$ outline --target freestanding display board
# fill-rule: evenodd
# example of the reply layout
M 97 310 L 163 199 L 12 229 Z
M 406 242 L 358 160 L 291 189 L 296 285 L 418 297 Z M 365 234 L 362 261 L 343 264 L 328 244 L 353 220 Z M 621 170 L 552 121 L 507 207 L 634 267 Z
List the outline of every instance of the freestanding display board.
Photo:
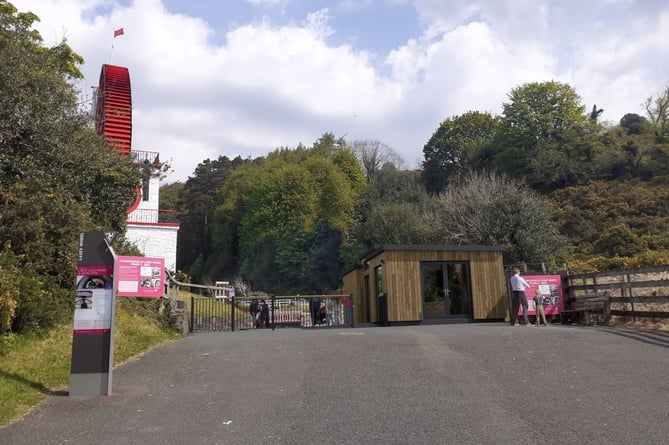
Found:
M 528 302 L 528 315 L 536 315 L 536 308 L 533 299 L 539 289 L 539 298 L 541 298 L 544 309 L 545 315 L 559 315 L 564 309 L 564 301 L 562 289 L 562 277 L 559 275 L 526 275 L 523 276 L 530 286 L 525 292 Z M 518 310 L 518 315 L 522 315 L 522 306 Z
M 137 257 L 125 256 L 117 256 L 117 265 L 115 287 L 117 297 L 146 297 L 157 298 L 161 297 L 165 294 L 164 287 L 165 281 L 164 258 Z
M 113 340 L 115 299 L 114 274 L 116 255 L 111 245 L 117 234 L 116 232 L 85 232 L 80 234 L 78 254 L 76 293 L 74 303 L 74 319 L 69 396 L 111 395 L 113 359 Z

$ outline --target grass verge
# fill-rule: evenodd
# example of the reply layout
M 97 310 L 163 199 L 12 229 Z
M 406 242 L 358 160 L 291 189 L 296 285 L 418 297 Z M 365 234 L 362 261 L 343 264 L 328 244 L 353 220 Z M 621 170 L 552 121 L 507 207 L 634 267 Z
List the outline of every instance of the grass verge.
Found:
M 65 388 L 69 385 L 72 341 L 72 325 L 65 325 L 54 329 L 43 335 L 30 334 L 5 336 L 0 339 L 0 427 L 22 416 L 49 394 Z M 161 328 L 158 322 L 148 319 L 117 305 L 114 342 L 114 366 L 118 365 L 158 344 L 180 338 L 178 333 L 169 329 Z

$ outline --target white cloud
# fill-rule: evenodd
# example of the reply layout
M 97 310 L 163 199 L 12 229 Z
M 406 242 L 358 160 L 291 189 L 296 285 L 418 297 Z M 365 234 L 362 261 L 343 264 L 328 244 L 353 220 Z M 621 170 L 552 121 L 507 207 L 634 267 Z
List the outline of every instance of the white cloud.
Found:
M 258 157 L 280 146 L 309 145 L 327 130 L 350 139 L 379 139 L 401 153 L 410 168 L 421 163 L 422 147 L 445 118 L 471 110 L 499 113 L 510 89 L 526 82 L 557 80 L 572 84 L 589 110 L 594 103 L 605 110 L 604 118 L 615 121 L 628 112 L 642 113 L 640 102 L 667 87 L 669 68 L 666 43 L 669 39 L 669 8 L 660 2 L 623 1 L 604 9 L 603 1 L 465 0 L 414 0 L 415 9 L 424 31 L 381 57 L 352 46 L 328 44 L 328 37 L 338 31 L 331 26 L 333 9 L 314 6 L 280 27 L 267 18 L 243 22 L 231 17 L 236 27 L 214 29 L 214 21 L 168 12 L 160 0 L 137 0 L 125 7 L 109 0 L 13 0 L 20 11 L 31 9 L 43 19 L 37 26 L 48 44 L 55 44 L 65 35 L 74 50 L 85 57 L 83 92 L 96 85 L 101 65 L 110 61 L 112 41 L 115 45 L 113 63 L 129 67 L 133 91 L 133 143 L 135 148 L 161 152 L 161 159 L 171 159 L 175 172 L 168 180 L 184 179 L 207 157 L 229 156 Z M 288 1 L 248 1 L 258 6 L 288 6 Z M 113 30 L 123 26 L 126 35 L 112 40 Z M 374 64 L 385 57 L 385 67 Z M 364 2 L 366 8 L 374 7 L 374 2 Z
M 247 2 L 255 6 L 273 6 L 287 3 L 290 1 L 288 0 L 244 0 Z

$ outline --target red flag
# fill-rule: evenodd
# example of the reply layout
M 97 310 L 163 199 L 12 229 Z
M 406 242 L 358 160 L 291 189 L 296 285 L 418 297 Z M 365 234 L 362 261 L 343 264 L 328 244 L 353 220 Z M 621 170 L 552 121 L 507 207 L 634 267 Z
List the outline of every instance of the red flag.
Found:
M 114 38 L 118 37 L 119 36 L 124 35 L 124 31 L 123 28 L 119 28 L 119 29 L 114 30 Z

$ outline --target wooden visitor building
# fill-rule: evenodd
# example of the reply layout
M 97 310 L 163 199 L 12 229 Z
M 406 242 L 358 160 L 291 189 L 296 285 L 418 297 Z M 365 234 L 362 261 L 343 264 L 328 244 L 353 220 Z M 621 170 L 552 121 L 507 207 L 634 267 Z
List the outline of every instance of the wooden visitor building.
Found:
M 406 323 L 491 320 L 503 320 L 507 310 L 507 289 L 502 257 L 503 247 L 492 246 L 400 245 L 383 245 L 369 251 L 362 256 L 359 264 L 345 273 L 343 277 L 343 293 L 352 295 L 354 304 L 354 322 L 359 323 L 371 322 L 382 325 Z

